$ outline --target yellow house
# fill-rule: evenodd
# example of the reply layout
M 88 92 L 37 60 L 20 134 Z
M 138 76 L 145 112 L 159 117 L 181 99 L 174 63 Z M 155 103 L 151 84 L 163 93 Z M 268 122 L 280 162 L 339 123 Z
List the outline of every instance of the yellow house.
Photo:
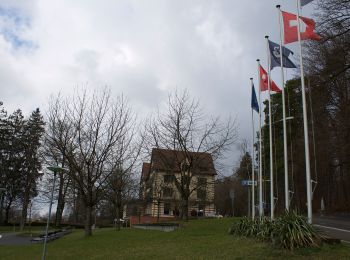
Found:
M 179 216 L 183 201 L 180 190 L 186 187 L 189 195 L 188 204 L 189 215 L 194 216 L 207 216 L 215 214 L 214 199 L 214 184 L 216 172 L 211 154 L 196 152 L 189 152 L 185 153 L 181 151 L 162 149 L 152 149 L 151 161 L 148 163 L 143 163 L 141 178 L 140 198 L 143 203 L 143 214 L 155 217 L 170 217 Z M 189 185 L 185 185 L 187 179 Z

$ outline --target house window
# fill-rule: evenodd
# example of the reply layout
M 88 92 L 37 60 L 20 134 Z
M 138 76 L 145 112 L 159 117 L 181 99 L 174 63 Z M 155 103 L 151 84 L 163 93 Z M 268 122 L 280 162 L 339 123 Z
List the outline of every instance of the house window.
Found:
M 207 179 L 205 178 L 200 178 L 199 176 L 197 183 L 198 188 L 206 188 L 207 184 Z
M 205 200 L 206 198 L 206 190 L 201 188 L 202 189 L 198 189 L 197 192 L 197 198 L 201 200 Z
M 190 165 L 187 160 L 181 163 L 181 170 L 182 172 L 186 172 L 189 171 L 190 167 Z
M 164 203 L 164 215 L 170 215 L 170 205 L 171 207 L 170 203 Z
M 166 187 L 164 188 L 163 189 L 163 197 L 172 197 L 173 193 L 173 189 L 171 188 Z
M 174 179 L 174 175 L 164 175 L 164 183 L 169 183 L 167 184 L 172 183 L 173 183 Z

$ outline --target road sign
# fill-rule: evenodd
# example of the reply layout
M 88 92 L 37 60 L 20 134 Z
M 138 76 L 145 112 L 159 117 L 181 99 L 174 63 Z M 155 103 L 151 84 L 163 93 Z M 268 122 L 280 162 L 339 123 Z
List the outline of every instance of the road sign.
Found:
M 249 180 L 242 180 L 241 184 L 243 185 L 241 186 L 253 186 L 253 181 Z M 254 181 L 254 186 L 257 186 L 257 181 Z
M 234 195 L 234 190 L 232 189 L 230 189 L 229 195 L 231 199 L 234 199 L 235 193 Z

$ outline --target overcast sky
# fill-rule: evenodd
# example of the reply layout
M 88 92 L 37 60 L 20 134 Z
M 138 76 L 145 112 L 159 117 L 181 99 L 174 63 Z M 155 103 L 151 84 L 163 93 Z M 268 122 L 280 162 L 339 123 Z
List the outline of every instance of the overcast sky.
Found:
M 236 0 L 140 0 L 136 1 L 128 0 L 93 1 L 85 0 L 0 0 L 0 98 L 8 112 L 20 107 L 26 114 L 37 107 L 45 111 L 49 95 L 60 92 L 68 96 L 76 86 L 86 86 L 92 89 L 108 85 L 116 95 L 122 93 L 126 95 L 137 112 L 144 115 L 156 110 L 166 99 L 168 92 L 176 88 L 180 89 L 187 88 L 193 97 L 199 98 L 207 113 L 224 117 L 229 115 L 236 116 L 239 127 L 239 138 L 251 140 L 250 77 L 257 78 L 257 58 L 262 59 L 262 64 L 266 66 L 266 48 L 264 37 L 267 33 L 275 41 L 279 40 L 276 4 L 281 4 L 283 9 L 292 12 L 296 10 L 294 0 L 265 1 L 259 0 L 240 1 Z M 229 160 L 233 165 L 237 158 L 238 152 L 233 150 Z M 304 14 L 312 13 L 312 4 L 304 9 Z

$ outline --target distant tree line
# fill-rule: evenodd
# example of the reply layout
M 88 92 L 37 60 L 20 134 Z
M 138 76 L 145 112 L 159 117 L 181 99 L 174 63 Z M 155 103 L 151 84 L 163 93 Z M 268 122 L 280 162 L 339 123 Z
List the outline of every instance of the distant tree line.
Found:
M 317 7 L 317 18 L 318 30 L 322 37 L 320 42 L 307 42 L 304 47 L 305 52 L 306 84 L 311 164 L 311 168 L 313 183 L 313 211 L 320 210 L 322 198 L 328 212 L 350 212 L 350 206 L 350 151 L 350 26 L 350 0 L 319 0 Z M 301 105 L 300 79 L 296 78 L 287 82 L 287 108 L 290 116 L 295 117 L 288 124 L 289 167 L 292 195 L 292 206 L 301 210 L 306 209 L 305 167 L 303 127 Z M 282 124 L 274 123 L 274 141 L 276 152 L 276 171 L 278 198 L 277 209 L 283 210 L 284 191 L 283 174 L 283 157 Z M 281 119 L 281 98 L 278 94 L 273 97 L 273 116 L 275 122 Z M 268 141 L 267 128 L 264 132 L 264 140 Z M 267 157 L 269 147 L 264 145 Z M 267 168 L 270 161 L 265 158 Z
M 315 0 L 316 5 L 317 29 L 322 38 L 319 42 L 303 42 L 306 87 L 311 165 L 311 172 L 313 183 L 313 211 L 317 212 L 321 207 L 321 200 L 323 200 L 326 210 L 331 213 L 338 212 L 350 212 L 350 85 L 350 0 Z M 287 121 L 289 178 L 291 202 L 291 207 L 302 211 L 306 211 L 306 190 L 304 142 L 300 78 L 295 78 L 286 82 L 286 102 L 287 116 L 294 118 Z M 284 211 L 284 174 L 282 112 L 282 105 L 281 94 L 274 94 L 272 98 L 272 107 L 274 164 L 275 195 L 277 197 L 276 208 L 278 214 Z M 263 179 L 269 181 L 269 155 L 268 102 L 264 102 L 264 109 L 265 114 L 263 132 Z M 218 180 L 217 189 L 234 180 L 247 178 L 234 171 L 233 177 Z M 218 202 L 219 209 L 230 208 L 228 192 L 226 190 L 224 199 L 227 203 Z M 264 201 L 269 202 L 269 185 L 264 185 Z M 241 164 L 247 159 L 241 156 L 240 162 Z M 243 212 L 247 212 L 244 208 L 246 203 L 241 208 Z
M 217 179 L 215 185 L 215 204 L 217 211 L 217 213 L 223 216 L 247 216 L 251 214 L 251 203 L 249 199 L 251 198 L 251 186 L 242 186 L 242 180 L 251 180 L 252 163 L 252 159 L 250 154 L 247 148 L 247 142 L 243 141 L 241 145 L 241 154 L 239 160 L 239 164 L 235 168 L 232 175 L 220 178 Z M 233 199 L 229 194 L 233 192 Z

